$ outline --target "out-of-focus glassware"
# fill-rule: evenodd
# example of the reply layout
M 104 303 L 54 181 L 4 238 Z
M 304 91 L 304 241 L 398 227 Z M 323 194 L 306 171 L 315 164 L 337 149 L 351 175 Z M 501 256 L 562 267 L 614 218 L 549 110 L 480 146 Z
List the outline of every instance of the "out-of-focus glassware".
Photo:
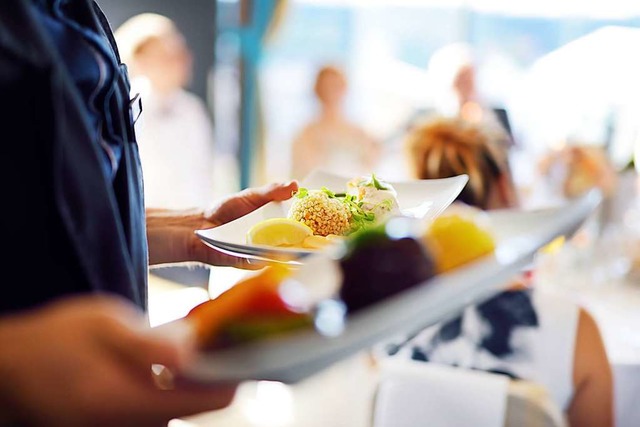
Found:
M 560 245 L 556 245 L 552 251 L 540 252 L 536 258 L 536 275 L 539 286 L 559 290 L 577 290 L 583 288 L 602 288 L 626 281 L 631 271 L 632 265 L 632 260 L 630 248 L 638 240 L 625 224 L 609 223 L 600 228 L 595 217 L 583 226 L 571 239 L 567 239 Z

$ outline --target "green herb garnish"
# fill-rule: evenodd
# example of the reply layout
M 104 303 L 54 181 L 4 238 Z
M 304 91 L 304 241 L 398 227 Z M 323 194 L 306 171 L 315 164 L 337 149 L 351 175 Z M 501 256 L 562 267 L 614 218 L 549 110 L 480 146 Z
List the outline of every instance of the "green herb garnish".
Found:
M 330 190 L 326 187 L 321 187 L 321 191 L 322 191 L 326 194 L 327 194 L 329 198 L 336 198 L 336 194 L 332 191 Z
M 367 228 L 375 223 L 375 214 L 372 212 L 362 210 L 363 203 L 357 199 L 356 195 L 346 194 L 342 199 L 347 206 L 351 214 L 351 218 L 352 232 L 354 232 L 364 228 Z
M 379 190 L 391 190 L 390 186 L 389 186 L 385 184 L 381 181 L 372 173 L 369 177 L 368 179 L 364 178 L 358 182 L 357 186 L 373 187 Z
M 294 197 L 301 199 L 307 196 L 308 194 L 308 189 L 303 187 L 301 188 L 300 188 L 295 192 L 293 194 Z
M 376 174 L 371 174 L 371 181 L 374 187 L 379 190 L 389 190 L 390 188 L 379 181 L 375 175 Z

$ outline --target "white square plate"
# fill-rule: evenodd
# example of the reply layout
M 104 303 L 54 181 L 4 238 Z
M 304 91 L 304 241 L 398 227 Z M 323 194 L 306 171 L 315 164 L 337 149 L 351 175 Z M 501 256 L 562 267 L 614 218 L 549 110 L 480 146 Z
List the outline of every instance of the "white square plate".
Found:
M 298 262 L 301 258 L 319 251 L 313 250 L 282 248 L 247 244 L 246 237 L 248 230 L 255 224 L 266 219 L 278 217 L 286 217 L 292 201 L 288 200 L 283 202 L 272 202 L 255 211 L 233 221 L 215 228 L 197 230 L 196 235 L 208 245 L 222 252 L 239 257 L 260 260 L 292 262 Z M 454 201 L 468 181 L 468 175 L 461 175 L 456 177 L 428 180 L 413 180 L 397 182 L 388 182 L 395 188 L 400 209 L 404 215 L 426 220 L 434 218 L 450 205 Z M 313 172 L 300 183 L 300 187 L 305 187 L 309 189 L 318 189 L 325 187 L 337 193 L 346 191 L 348 181 L 353 178 L 333 174 L 319 170 Z

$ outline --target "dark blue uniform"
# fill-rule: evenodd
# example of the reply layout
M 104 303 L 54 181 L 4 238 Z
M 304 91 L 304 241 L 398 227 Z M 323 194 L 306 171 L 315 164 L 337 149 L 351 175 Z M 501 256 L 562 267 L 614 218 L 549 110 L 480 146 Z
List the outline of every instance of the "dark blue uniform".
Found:
M 141 170 L 133 126 L 134 116 L 126 67 L 121 63 L 110 27 L 96 3 L 88 0 L 1 0 L 0 5 L 0 175 L 2 204 L 1 243 L 5 254 L 1 259 L 4 265 L 0 297 L 0 313 L 31 307 L 64 295 L 91 292 L 108 292 L 120 294 L 146 310 L 147 305 L 146 283 L 148 255 L 145 228 Z

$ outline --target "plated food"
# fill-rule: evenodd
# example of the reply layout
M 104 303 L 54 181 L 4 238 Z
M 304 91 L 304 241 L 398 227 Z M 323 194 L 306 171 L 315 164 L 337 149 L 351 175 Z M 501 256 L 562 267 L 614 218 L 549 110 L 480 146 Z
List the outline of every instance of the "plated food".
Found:
M 437 273 L 444 273 L 492 253 L 495 251 L 497 244 L 495 235 L 485 213 L 478 209 L 470 206 L 459 210 L 453 210 L 438 217 L 431 221 L 423 236 L 423 242 L 435 257 L 435 266 Z
M 252 226 L 247 235 L 247 243 L 280 247 L 289 247 L 311 249 L 319 249 L 354 233 L 384 223 L 387 219 L 401 214 L 397 199 L 397 193 L 391 184 L 377 178 L 374 174 L 354 178 L 345 183 L 343 192 L 337 193 L 325 187 L 314 189 L 302 187 L 294 195 L 286 217 L 266 219 Z
M 334 334 L 338 325 L 344 324 L 350 315 L 420 284 L 424 284 L 439 273 L 453 269 L 492 252 L 495 246 L 492 236 L 471 217 L 458 215 L 445 215 L 422 228 L 416 226 L 416 220 L 400 216 L 391 218 L 379 224 L 367 226 L 349 234 L 340 243 L 342 249 L 339 256 L 332 259 L 340 273 L 340 282 L 333 293 L 318 299 L 313 297 L 296 275 L 297 269 L 304 267 L 281 264 L 272 265 L 243 280 L 217 298 L 194 307 L 187 317 L 195 322 L 200 347 L 206 351 L 275 337 L 302 329 L 312 329 L 321 334 Z M 288 227 L 294 220 L 271 219 L 274 229 L 279 226 Z M 311 236 L 308 225 L 301 223 L 300 236 Z M 334 328 L 326 330 L 327 318 Z M 467 236 L 469 245 L 463 244 Z M 258 229 L 255 238 L 261 237 Z M 315 274 L 325 273 L 318 270 Z
M 340 273 L 340 282 L 333 293 L 315 300 L 296 277 L 296 270 L 304 267 L 288 264 L 274 264 L 240 282 L 217 298 L 203 303 L 193 309 L 187 317 L 195 322 L 201 349 L 217 349 L 281 335 L 300 329 L 314 329 L 320 333 L 326 333 L 322 326 L 330 316 L 334 325 L 343 324 L 348 316 L 441 274 L 492 253 L 497 245 L 495 239 L 484 221 L 483 213 L 475 208 L 451 210 L 433 219 L 421 220 L 402 215 L 394 186 L 373 175 L 352 178 L 344 183 L 344 192 L 337 193 L 325 187 L 317 188 L 302 187 L 294 194 L 286 216 L 262 219 L 251 226 L 246 234 L 247 244 L 288 248 L 323 248 L 332 243 L 340 249 L 331 257 Z
M 350 176 L 338 175 L 321 171 L 314 171 L 300 183 L 300 190 L 296 196 L 281 202 L 271 202 L 260 208 L 231 222 L 211 228 L 196 230 L 195 234 L 208 246 L 220 252 L 258 262 L 273 262 L 297 264 L 306 263 L 309 258 L 321 252 L 332 252 L 350 235 L 329 234 L 325 236 L 319 234 L 305 235 L 298 224 L 291 223 L 289 215 L 295 202 L 305 200 L 304 193 L 323 192 L 329 198 L 344 201 L 347 197 L 362 204 L 356 212 L 363 211 L 364 215 L 360 222 L 369 226 L 395 216 L 402 216 L 428 221 L 440 215 L 454 200 L 469 179 L 466 175 L 442 179 L 396 181 L 388 182 L 371 175 L 354 178 Z M 267 238 L 259 243 L 253 238 L 257 233 Z M 360 216 L 352 214 L 350 222 L 356 223 Z M 329 189 L 329 193 L 322 191 L 323 188 Z M 264 221 L 277 218 L 277 221 Z M 372 216 L 378 221 L 371 221 Z M 273 238 L 274 242 L 268 241 Z
M 303 327 L 310 327 L 313 323 L 313 312 L 299 301 L 287 297 L 283 289 L 284 283 L 291 274 L 292 270 L 284 265 L 274 265 L 263 270 L 256 275 L 243 280 L 215 299 L 199 304 L 190 311 L 186 317 L 194 323 L 198 346 L 206 350 L 222 348 L 289 331 Z M 300 286 L 293 283 L 291 286 Z
M 414 234 L 409 219 L 397 217 L 382 225 L 358 233 L 347 241 L 343 255 L 338 259 L 343 278 L 338 297 L 345 302 L 348 313 L 353 313 L 428 280 L 436 274 L 434 257 L 429 248 L 423 244 L 422 237 L 418 234 Z

